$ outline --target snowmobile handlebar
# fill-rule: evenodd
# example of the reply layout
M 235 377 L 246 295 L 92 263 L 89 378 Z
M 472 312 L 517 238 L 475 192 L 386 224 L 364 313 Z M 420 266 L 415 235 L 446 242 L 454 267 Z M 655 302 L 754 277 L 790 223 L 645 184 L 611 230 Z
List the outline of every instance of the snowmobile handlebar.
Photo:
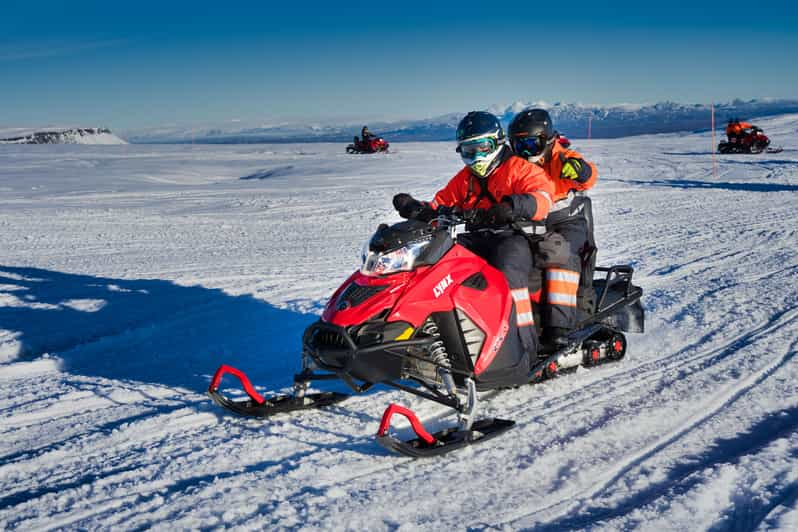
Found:
M 532 239 L 539 239 L 546 231 L 545 222 L 528 222 L 523 224 L 518 221 L 513 221 L 501 224 L 486 224 L 480 220 L 484 209 L 469 209 L 463 210 L 456 208 L 439 208 L 436 216 L 429 223 L 436 223 L 440 229 L 450 230 L 453 238 L 458 234 L 469 232 L 484 230 L 496 232 L 505 232 L 510 231 L 523 234 Z

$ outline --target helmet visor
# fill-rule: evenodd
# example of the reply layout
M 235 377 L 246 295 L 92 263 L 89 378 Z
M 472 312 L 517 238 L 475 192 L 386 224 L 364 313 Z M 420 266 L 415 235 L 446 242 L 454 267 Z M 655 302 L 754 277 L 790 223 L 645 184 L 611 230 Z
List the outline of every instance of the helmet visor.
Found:
M 461 142 L 458 147 L 462 158 L 465 159 L 471 160 L 486 156 L 494 152 L 498 146 L 496 138 L 486 137 Z
M 532 157 L 541 154 L 547 145 L 547 139 L 541 135 L 542 136 L 513 138 L 512 143 L 513 150 L 515 154 L 525 157 Z

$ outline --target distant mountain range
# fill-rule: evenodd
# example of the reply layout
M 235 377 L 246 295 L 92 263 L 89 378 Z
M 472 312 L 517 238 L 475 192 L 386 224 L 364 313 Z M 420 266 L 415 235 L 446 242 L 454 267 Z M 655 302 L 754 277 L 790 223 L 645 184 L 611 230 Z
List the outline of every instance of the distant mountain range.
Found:
M 710 129 L 710 105 L 663 102 L 650 105 L 627 104 L 602 106 L 563 103 L 529 102 L 520 101 L 506 106 L 494 106 L 487 109 L 500 117 L 505 126 L 519 110 L 529 107 L 542 107 L 550 112 L 559 131 L 573 138 L 587 137 L 589 120 L 593 138 L 613 138 L 634 135 L 703 130 Z M 227 143 L 348 142 L 360 131 L 361 123 L 324 124 L 278 123 L 253 127 L 238 126 L 194 128 L 176 127 L 127 132 L 125 136 L 129 141 L 139 143 Z M 369 123 L 369 129 L 391 141 L 445 141 L 454 139 L 456 125 L 466 111 L 426 119 L 376 123 Z M 739 100 L 715 105 L 716 126 L 721 127 L 731 116 L 746 119 L 798 112 L 798 100 L 768 99 L 743 101 Z
M 103 128 L 49 128 L 45 130 L 26 130 L 22 129 L 0 130 L 0 135 L 7 137 L 0 139 L 0 144 L 100 144 L 107 145 L 126 144 L 125 141 L 113 134 L 110 130 Z

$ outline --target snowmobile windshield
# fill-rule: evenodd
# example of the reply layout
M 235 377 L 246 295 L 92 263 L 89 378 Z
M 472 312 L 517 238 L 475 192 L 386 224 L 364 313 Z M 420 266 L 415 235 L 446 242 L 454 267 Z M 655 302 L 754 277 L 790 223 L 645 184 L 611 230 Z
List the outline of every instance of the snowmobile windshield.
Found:
M 431 243 L 431 239 L 425 239 L 409 243 L 397 249 L 381 252 L 370 250 L 367 245 L 364 249 L 362 266 L 360 270 L 362 274 L 372 276 L 385 275 L 405 271 L 411 271 L 415 266 L 416 262 L 423 252 Z

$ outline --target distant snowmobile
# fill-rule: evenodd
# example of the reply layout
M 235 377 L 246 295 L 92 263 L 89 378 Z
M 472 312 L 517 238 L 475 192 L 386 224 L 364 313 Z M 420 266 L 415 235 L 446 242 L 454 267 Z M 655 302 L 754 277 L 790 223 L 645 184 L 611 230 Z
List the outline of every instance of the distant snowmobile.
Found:
M 769 148 L 770 140 L 764 133 L 762 129 L 756 126 L 745 129 L 739 136 L 732 136 L 726 141 L 720 142 L 718 146 L 718 152 L 722 154 L 741 153 L 746 153 L 757 154 L 765 151 L 768 153 L 777 153 L 782 151 L 782 148 Z
M 622 265 L 596 269 L 604 274 L 581 288 L 578 298 L 581 320 L 566 344 L 531 361 L 525 354 L 519 364 L 517 353 L 522 352 L 510 289 L 503 274 L 457 242 L 457 235 L 469 228 L 470 213 L 443 215 L 429 223 L 409 219 L 391 226 L 381 224 L 365 249 L 362 268 L 350 276 L 331 297 L 320 320 L 309 326 L 303 336 L 302 371 L 294 377 L 294 393 L 264 397 L 256 391 L 242 371 L 222 364 L 212 379 L 208 393 L 216 403 L 240 415 L 260 417 L 335 404 L 349 395 L 334 392 L 306 393 L 311 381 L 341 380 L 358 394 L 380 383 L 452 408 L 458 415 L 458 425 L 430 434 L 412 411 L 393 403 L 386 409 L 377 433 L 378 442 L 390 450 L 412 457 L 438 455 L 497 436 L 514 425 L 514 421 L 495 418 L 476 419 L 479 392 L 537 383 L 582 366 L 594 366 L 624 358 L 627 342 L 623 332 L 644 332 L 644 311 L 640 301 L 642 289 L 632 284 L 633 267 Z M 250 399 L 233 401 L 218 390 L 225 373 L 239 378 Z M 388 433 L 393 415 L 406 416 L 418 437 L 403 442 Z M 530 277 L 534 313 L 541 298 L 539 279 Z M 593 279 L 592 255 L 585 260 L 584 279 Z M 542 237 L 546 227 L 537 226 L 538 236 L 528 235 L 532 245 Z M 494 230 L 519 231 L 519 227 L 505 226 Z
M 346 153 L 355 154 L 367 154 L 371 153 L 384 152 L 388 151 L 389 143 L 381 137 L 375 136 L 370 137 L 364 141 L 355 135 L 353 143 L 348 145 L 346 148 Z

